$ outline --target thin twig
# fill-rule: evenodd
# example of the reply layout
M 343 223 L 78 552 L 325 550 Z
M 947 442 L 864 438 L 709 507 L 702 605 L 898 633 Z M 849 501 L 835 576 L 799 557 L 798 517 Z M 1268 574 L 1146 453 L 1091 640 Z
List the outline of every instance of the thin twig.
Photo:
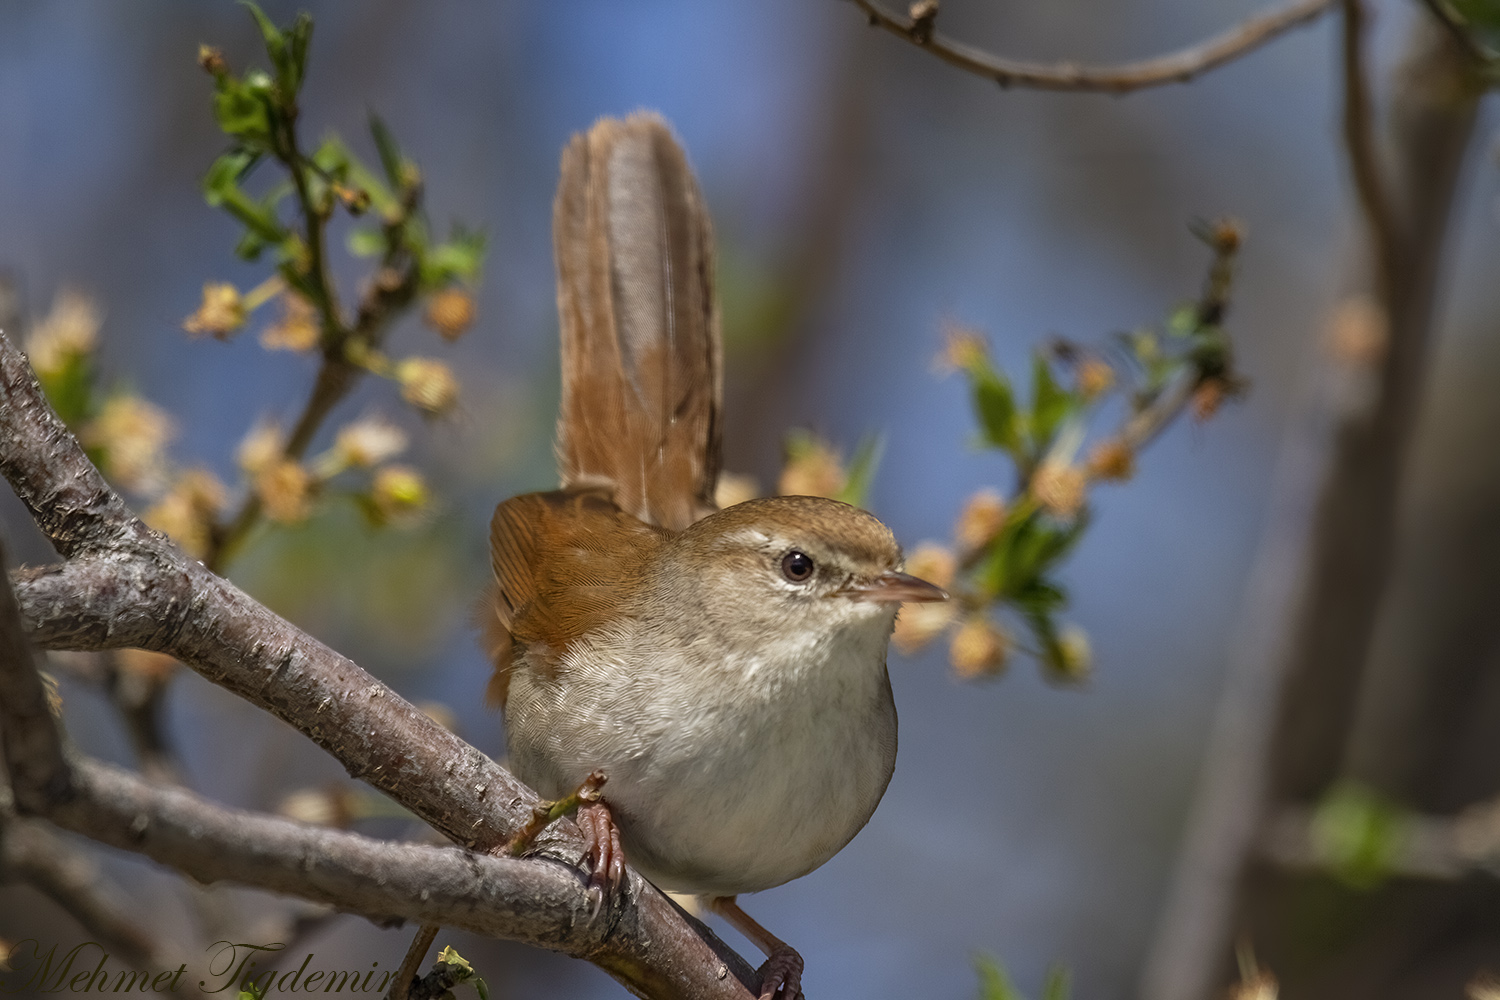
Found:
M 1365 14 L 1363 0 L 1340 0 L 1343 13 L 1341 38 L 1344 93 L 1342 127 L 1351 176 L 1371 236 L 1383 293 L 1392 286 L 1399 263 L 1397 257 L 1400 244 L 1399 226 L 1392 202 L 1391 192 L 1376 142 L 1372 102 L 1365 64 L 1364 30 Z
M 418 930 L 408 950 L 388 993 L 388 1000 L 407 1000 L 413 981 L 417 979 L 418 972 L 440 929 L 438 924 L 424 924 Z
M 852 0 L 867 15 L 872 23 L 929 51 L 942 60 L 968 72 L 997 81 L 1003 87 L 1017 86 L 1037 89 L 1123 93 L 1160 85 L 1184 82 L 1249 53 L 1291 29 L 1315 20 L 1333 6 L 1334 0 L 1296 0 L 1286 6 L 1249 19 L 1211 39 L 1162 56 L 1111 66 L 1085 66 L 1074 63 L 1037 63 L 998 57 L 949 38 L 933 30 L 930 21 L 915 21 L 888 13 L 876 0 Z
M 605 773 L 596 770 L 590 773 L 575 791 L 562 799 L 554 801 L 543 800 L 534 806 L 531 818 L 514 836 L 505 847 L 505 852 L 515 857 L 523 856 L 536 838 L 550 825 L 563 817 L 572 815 L 581 805 L 599 801 L 603 787 L 607 780 Z

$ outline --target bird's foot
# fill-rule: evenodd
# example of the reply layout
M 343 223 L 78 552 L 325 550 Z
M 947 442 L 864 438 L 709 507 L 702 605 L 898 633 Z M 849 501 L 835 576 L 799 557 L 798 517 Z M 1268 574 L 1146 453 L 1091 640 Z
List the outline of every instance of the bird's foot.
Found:
M 778 949 L 774 950 L 758 970 L 761 977 L 762 986 L 759 1000 L 799 1000 L 802 996 L 800 984 L 805 962 L 798 952 L 783 943 Z
M 804 965 L 803 959 L 797 951 L 773 935 L 741 909 L 733 896 L 699 897 L 706 908 L 722 917 L 761 949 L 768 957 L 759 970 L 762 984 L 759 1000 L 798 1000 L 803 996 L 800 986 Z
M 589 893 L 594 903 L 593 916 L 597 915 L 605 898 L 613 898 L 622 890 L 625 880 L 625 858 L 619 830 L 606 803 L 601 800 L 579 805 L 576 820 L 584 836 L 591 871 Z

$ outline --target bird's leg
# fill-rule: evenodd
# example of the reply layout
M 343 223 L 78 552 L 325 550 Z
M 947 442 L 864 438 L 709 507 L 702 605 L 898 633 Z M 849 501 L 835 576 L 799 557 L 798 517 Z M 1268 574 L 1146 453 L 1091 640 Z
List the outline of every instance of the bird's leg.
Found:
M 625 881 L 625 858 L 620 838 L 620 833 L 607 804 L 602 799 L 581 804 L 577 811 L 576 820 L 584 836 L 591 868 L 590 893 L 597 894 L 596 905 L 605 896 L 612 897 L 620 891 Z
M 739 907 L 734 896 L 710 897 L 702 897 L 705 907 L 721 916 L 768 956 L 766 961 L 759 970 L 762 980 L 760 1000 L 772 1000 L 778 996 L 783 1000 L 795 1000 L 802 996 L 800 982 L 805 963 L 797 951 L 773 935 Z

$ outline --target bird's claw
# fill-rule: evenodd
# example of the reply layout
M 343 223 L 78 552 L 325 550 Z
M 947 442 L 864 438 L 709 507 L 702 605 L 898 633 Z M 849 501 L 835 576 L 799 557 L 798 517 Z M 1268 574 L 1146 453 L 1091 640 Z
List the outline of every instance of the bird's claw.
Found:
M 577 811 L 577 821 L 585 839 L 590 872 L 588 894 L 592 904 L 591 920 L 597 916 L 605 900 L 612 899 L 623 890 L 625 883 L 625 859 L 618 826 L 614 822 L 607 804 L 601 801 L 582 804 Z
M 762 965 L 759 971 L 762 981 L 762 986 L 759 1000 L 800 1000 L 803 996 L 800 985 L 804 962 L 800 954 L 790 947 L 784 945 L 772 953 Z

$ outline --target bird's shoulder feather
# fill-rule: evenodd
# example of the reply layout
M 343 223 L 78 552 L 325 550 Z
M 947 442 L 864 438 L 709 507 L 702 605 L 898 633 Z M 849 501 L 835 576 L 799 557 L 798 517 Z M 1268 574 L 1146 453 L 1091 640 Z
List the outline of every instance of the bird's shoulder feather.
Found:
M 496 669 L 486 696 L 493 703 L 504 706 L 513 672 L 522 666 L 552 672 L 570 643 L 620 615 L 644 564 L 671 533 L 643 522 L 614 505 L 607 492 L 598 490 L 566 490 L 517 496 L 498 505 L 491 524 L 491 552 L 494 581 L 484 614 L 485 644 Z

